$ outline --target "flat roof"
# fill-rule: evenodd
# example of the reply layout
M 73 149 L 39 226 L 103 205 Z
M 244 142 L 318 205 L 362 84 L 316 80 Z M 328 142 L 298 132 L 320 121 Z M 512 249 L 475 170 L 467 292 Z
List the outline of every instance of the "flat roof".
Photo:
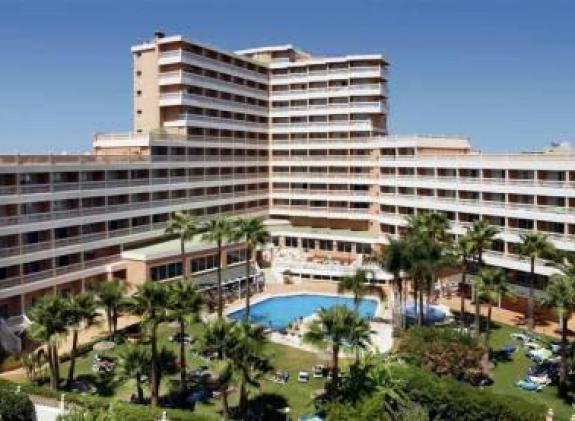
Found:
M 323 237 L 327 239 L 336 239 L 342 241 L 362 240 L 368 242 L 377 242 L 379 238 L 378 234 L 367 231 L 357 231 L 342 229 L 318 228 L 303 226 L 282 225 L 270 225 L 269 230 L 272 235 L 277 235 L 281 234 L 286 235 L 293 235 L 302 237 L 307 235 L 319 238 Z
M 155 260 L 163 258 L 176 256 L 181 254 L 181 243 L 179 239 L 175 239 L 152 244 L 147 246 L 124 251 L 123 251 L 121 255 L 123 259 L 143 261 Z M 199 235 L 191 240 L 185 243 L 185 253 L 191 253 L 216 249 L 216 244 L 203 241 Z

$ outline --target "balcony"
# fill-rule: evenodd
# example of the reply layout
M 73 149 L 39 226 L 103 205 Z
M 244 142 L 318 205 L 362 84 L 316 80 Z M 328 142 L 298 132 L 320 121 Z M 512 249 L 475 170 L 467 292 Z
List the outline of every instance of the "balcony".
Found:
M 204 96 L 191 94 L 184 92 L 180 92 L 178 93 L 169 93 L 161 94 L 159 104 L 161 106 L 178 106 L 182 105 L 189 106 L 193 106 L 203 108 L 216 108 L 220 110 L 232 112 L 258 114 L 256 115 L 267 116 L 268 114 L 268 108 L 257 105 L 248 103 L 243 103 Z
M 327 96 L 341 96 L 364 95 L 381 95 L 387 98 L 388 94 L 388 89 L 386 85 L 382 84 L 354 84 L 356 85 L 341 86 L 323 87 L 302 89 L 282 90 L 270 91 L 270 100 L 300 99 L 313 98 L 321 98 Z
M 208 69 L 238 76 L 265 84 L 269 83 L 268 76 L 258 72 L 250 70 L 201 55 L 195 54 L 189 51 L 175 50 L 176 51 L 171 51 L 160 53 L 158 63 L 159 65 L 179 63 L 185 63 Z
M 271 132 L 274 133 L 297 132 L 320 131 L 345 130 L 352 130 L 371 131 L 377 129 L 377 127 L 373 125 L 372 121 L 368 119 L 369 120 L 344 120 L 322 121 L 295 122 L 289 123 L 271 123 Z
M 333 78 L 336 79 L 346 78 L 371 77 L 373 78 L 378 77 L 385 79 L 388 77 L 388 71 L 386 67 L 376 66 L 359 66 L 340 69 L 331 69 L 302 72 L 282 74 L 272 74 L 270 80 L 273 85 L 274 82 L 283 83 L 297 83 L 313 81 L 319 81 Z
M 188 126 L 234 130 L 253 131 L 263 133 L 268 133 L 268 123 L 263 123 L 244 120 L 238 120 L 192 114 L 182 114 L 175 120 L 167 121 L 164 123 L 166 127 L 177 127 Z

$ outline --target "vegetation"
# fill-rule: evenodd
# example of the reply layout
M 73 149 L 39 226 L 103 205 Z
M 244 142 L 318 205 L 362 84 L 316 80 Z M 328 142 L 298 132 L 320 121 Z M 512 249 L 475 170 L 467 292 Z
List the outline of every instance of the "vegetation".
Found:
M 5 421 L 28 421 L 36 419 L 34 407 L 30 399 L 26 394 L 0 389 L 0 420 Z
M 511 288 L 508 282 L 508 276 L 502 269 L 484 268 L 479 273 L 476 278 L 475 288 L 477 289 L 479 298 L 487 301 L 488 307 L 485 335 L 485 347 L 489 349 L 489 338 L 492 313 L 492 307 L 494 302 L 503 297 L 512 295 Z
M 257 218 L 252 218 L 248 219 L 241 219 L 237 226 L 235 235 L 237 239 L 242 239 L 245 244 L 246 257 L 245 264 L 246 289 L 245 298 L 246 302 L 245 307 L 245 316 L 246 320 L 249 320 L 250 312 L 250 298 L 251 294 L 250 287 L 250 268 L 253 252 L 259 247 L 268 244 L 271 240 L 271 235 L 261 220 Z
M 469 264 L 473 254 L 474 245 L 469 233 L 466 233 L 458 237 L 454 245 L 454 254 L 461 268 L 461 280 L 459 288 L 460 300 L 460 322 L 462 329 L 465 325 L 465 317 L 466 313 L 465 304 L 465 293 L 464 293 L 466 285 L 467 274 L 469 270 Z
M 400 356 L 413 365 L 425 368 L 440 376 L 448 376 L 467 383 L 476 384 L 485 377 L 481 364 L 484 350 L 479 344 L 476 338 L 449 328 L 420 327 L 412 326 L 399 341 L 398 350 Z
M 554 252 L 554 248 L 546 235 L 538 232 L 530 232 L 520 236 L 521 241 L 520 250 L 521 255 L 529 258 L 530 262 L 530 276 L 528 300 L 528 304 L 526 318 L 529 329 L 533 330 L 535 326 L 534 312 L 535 304 L 534 291 L 536 274 L 535 273 L 535 265 L 538 258 L 552 256 Z
M 202 240 L 217 244 L 217 286 L 218 302 L 217 311 L 218 317 L 223 317 L 223 302 L 222 279 L 222 263 L 223 247 L 226 242 L 234 239 L 237 235 L 230 220 L 221 217 L 217 217 L 206 222 L 202 228 L 203 235 Z
M 105 310 L 109 334 L 111 336 L 115 335 L 117 328 L 117 321 L 120 307 L 124 304 L 124 296 L 125 288 L 121 280 L 117 279 L 112 279 L 114 280 L 98 283 L 94 290 L 97 300 L 97 304 Z
M 192 216 L 183 212 L 175 212 L 168 221 L 165 231 L 167 235 L 177 236 L 180 241 L 180 248 L 182 272 L 182 277 L 185 277 L 186 272 L 185 244 L 193 239 L 198 234 L 202 231 L 197 220 Z

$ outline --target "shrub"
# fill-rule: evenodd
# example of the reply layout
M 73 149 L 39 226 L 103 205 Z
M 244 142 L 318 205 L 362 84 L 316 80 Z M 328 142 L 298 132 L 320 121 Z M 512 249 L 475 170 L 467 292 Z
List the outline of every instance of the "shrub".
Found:
M 28 396 L 22 393 L 15 393 L 12 391 L 0 389 L 0 419 L 3 421 L 29 421 L 35 419 L 35 410 L 33 405 Z
M 402 358 L 414 365 L 426 368 L 440 376 L 451 376 L 459 380 L 474 383 L 484 377 L 481 362 L 485 352 L 475 339 L 449 328 L 415 327 L 410 328 L 400 340 L 398 350 Z
M 428 411 L 430 419 L 435 420 L 479 421 L 488 420 L 513 421 L 539 421 L 543 419 L 546 410 L 545 406 L 525 400 L 519 397 L 495 394 L 486 390 L 476 389 L 468 385 L 463 384 L 452 379 L 441 379 L 428 371 L 407 365 L 401 366 L 392 366 L 392 372 L 395 377 L 401 380 L 400 387 L 410 400 L 424 408 Z

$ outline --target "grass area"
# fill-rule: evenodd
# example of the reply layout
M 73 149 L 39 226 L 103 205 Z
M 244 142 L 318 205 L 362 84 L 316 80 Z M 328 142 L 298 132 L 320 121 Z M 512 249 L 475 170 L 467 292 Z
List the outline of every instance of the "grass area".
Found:
M 313 365 L 326 362 L 322 357 L 316 354 L 281 345 L 270 343 L 268 350 L 272 364 L 277 369 L 288 370 L 290 374 L 289 382 L 283 386 L 267 379 L 262 380 L 259 392 L 255 392 L 250 398 L 258 400 L 274 408 L 290 407 L 293 418 L 314 411 L 311 395 L 315 390 L 324 388 L 324 379 L 316 379 L 312 377 L 307 384 L 298 383 L 297 378 L 300 370 L 305 370 L 311 373 Z M 135 391 L 135 382 L 131 380 L 122 380 L 115 378 L 107 382 L 102 396 L 114 397 L 126 401 Z M 99 377 L 92 372 L 92 365 L 94 353 L 93 350 L 76 359 L 76 379 L 84 378 L 91 383 L 97 382 Z M 210 403 L 197 405 L 193 413 L 215 420 L 220 419 L 218 412 L 221 408 L 221 399 L 212 399 Z M 169 341 L 169 337 L 177 330 L 164 323 L 159 328 L 159 347 L 164 346 L 179 355 L 179 345 Z M 161 393 L 168 393 L 171 379 L 179 379 L 179 372 L 162 379 Z M 187 363 L 190 369 L 209 364 L 198 358 L 192 357 L 190 352 Z M 197 324 L 188 329 L 193 338 L 200 335 L 202 330 L 202 324 Z M 115 358 L 127 345 L 123 344 L 104 354 Z M 69 362 L 61 363 L 61 377 L 66 378 Z M 233 393 L 230 397 L 230 405 L 236 405 L 238 397 L 237 393 Z M 149 396 L 149 388 L 145 394 Z M 273 373 L 269 373 L 270 379 Z M 24 377 L 20 380 L 26 381 Z
M 543 404 L 548 407 L 552 408 L 558 420 L 569 420 L 573 411 L 570 405 L 568 404 L 557 395 L 557 386 L 550 386 L 546 387 L 540 392 L 533 392 L 525 391 L 515 386 L 515 382 L 525 377 L 528 368 L 535 364 L 525 355 L 525 349 L 519 346 L 517 350 L 512 356 L 511 361 L 498 362 L 493 372 L 494 382 L 488 389 L 496 393 L 518 396 Z M 508 343 L 514 342 L 510 334 L 521 330 L 510 326 L 497 324 L 492 329 L 490 341 L 492 348 L 497 349 Z M 542 337 L 542 339 L 551 341 L 551 338 Z

